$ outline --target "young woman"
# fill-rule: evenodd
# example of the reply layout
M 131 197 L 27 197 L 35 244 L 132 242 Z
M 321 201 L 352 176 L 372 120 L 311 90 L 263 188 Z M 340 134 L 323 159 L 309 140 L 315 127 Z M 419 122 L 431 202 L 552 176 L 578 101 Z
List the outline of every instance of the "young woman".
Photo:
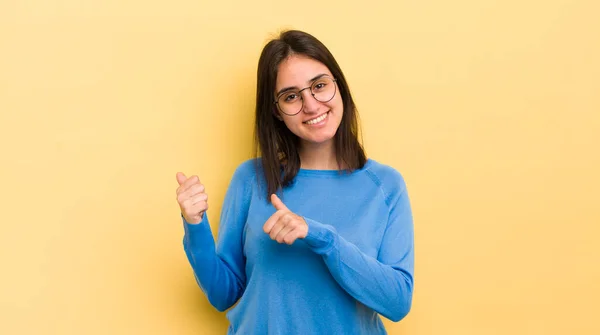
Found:
M 414 238 L 412 213 L 404 179 L 396 169 L 366 157 L 358 138 L 357 111 L 346 80 L 334 57 L 319 40 L 302 31 L 286 31 L 263 47 L 258 66 L 256 116 L 257 158 L 242 163 L 235 171 L 225 197 L 221 214 L 217 242 L 213 238 L 206 213 L 208 207 L 206 191 L 197 176 L 186 177 L 181 171 L 176 177 L 179 184 L 176 192 L 184 224 L 184 248 L 198 283 L 212 305 L 220 311 L 226 311 L 230 324 L 228 334 L 387 334 L 379 315 L 394 321 L 402 320 L 411 308 L 413 289 Z

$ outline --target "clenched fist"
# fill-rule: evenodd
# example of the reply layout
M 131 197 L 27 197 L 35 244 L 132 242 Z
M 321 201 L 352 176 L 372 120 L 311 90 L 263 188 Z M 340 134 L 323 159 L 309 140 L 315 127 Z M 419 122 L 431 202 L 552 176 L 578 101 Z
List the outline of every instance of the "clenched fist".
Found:
M 184 218 L 189 224 L 197 224 L 201 222 L 205 211 L 208 209 L 208 196 L 205 192 L 205 188 L 200 182 L 199 178 L 195 175 L 188 178 L 183 173 L 178 172 L 176 176 L 179 186 L 176 191 L 177 196 L 177 200 Z
M 304 218 L 290 211 L 280 199 L 274 194 L 271 197 L 271 202 L 277 211 L 267 220 L 263 226 L 264 232 L 269 235 L 272 240 L 276 240 L 279 243 L 284 243 L 291 245 L 299 238 L 303 239 L 307 236 L 308 230 L 308 226 Z

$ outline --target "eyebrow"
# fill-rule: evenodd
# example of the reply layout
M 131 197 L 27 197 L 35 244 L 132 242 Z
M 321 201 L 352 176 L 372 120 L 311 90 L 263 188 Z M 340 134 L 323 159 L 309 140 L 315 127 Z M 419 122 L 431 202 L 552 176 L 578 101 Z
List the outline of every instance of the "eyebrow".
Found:
M 293 90 L 294 89 L 298 89 L 298 87 L 296 86 L 289 86 L 291 87 L 286 87 L 280 90 L 276 93 L 276 96 L 278 96 L 287 91 Z M 318 75 L 309 80 L 308 82 L 311 83 L 321 78 L 321 77 L 328 76 L 328 74 L 324 73 L 322 73 Z

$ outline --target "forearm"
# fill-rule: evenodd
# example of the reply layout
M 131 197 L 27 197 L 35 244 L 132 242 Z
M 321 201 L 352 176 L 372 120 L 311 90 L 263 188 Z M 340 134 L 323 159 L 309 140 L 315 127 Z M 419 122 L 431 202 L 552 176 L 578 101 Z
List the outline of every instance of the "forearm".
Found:
M 306 219 L 309 226 L 309 233 L 305 239 L 311 249 L 322 256 L 330 272 L 341 287 L 357 300 L 392 321 L 398 321 L 406 316 L 411 308 L 413 285 L 412 275 L 398 264 L 393 265 L 385 264 L 361 251 L 358 247 L 344 239 L 338 234 L 332 226 L 326 225 L 310 219 Z
M 211 304 L 219 311 L 224 311 L 233 305 L 238 299 L 243 290 L 241 281 L 216 252 L 215 243 L 208 221 L 206 217 L 198 224 L 189 224 L 184 220 L 185 235 L 183 241 L 185 251 L 199 286 L 206 295 Z

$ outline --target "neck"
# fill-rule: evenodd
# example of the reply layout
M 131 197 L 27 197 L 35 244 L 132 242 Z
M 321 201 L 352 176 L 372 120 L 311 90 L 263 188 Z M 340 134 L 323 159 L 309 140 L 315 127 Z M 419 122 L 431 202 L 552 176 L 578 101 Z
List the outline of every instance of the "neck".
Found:
M 340 169 L 336 159 L 336 154 L 333 140 L 320 144 L 306 143 L 307 142 L 302 143 L 299 154 L 301 162 L 301 168 L 305 169 L 324 170 L 336 170 Z

